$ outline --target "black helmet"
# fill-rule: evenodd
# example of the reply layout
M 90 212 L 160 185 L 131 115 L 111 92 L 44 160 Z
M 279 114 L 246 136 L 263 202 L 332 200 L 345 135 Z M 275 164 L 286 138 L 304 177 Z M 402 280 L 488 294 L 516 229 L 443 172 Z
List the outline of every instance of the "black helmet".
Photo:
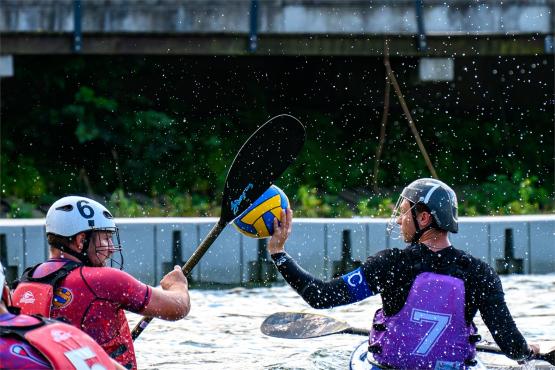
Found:
M 458 207 L 456 194 L 448 185 L 436 179 L 428 178 L 423 178 L 417 180 L 406 186 L 400 196 L 406 199 L 413 204 L 423 204 L 428 208 L 435 222 L 434 227 L 443 230 L 454 233 L 458 233 Z

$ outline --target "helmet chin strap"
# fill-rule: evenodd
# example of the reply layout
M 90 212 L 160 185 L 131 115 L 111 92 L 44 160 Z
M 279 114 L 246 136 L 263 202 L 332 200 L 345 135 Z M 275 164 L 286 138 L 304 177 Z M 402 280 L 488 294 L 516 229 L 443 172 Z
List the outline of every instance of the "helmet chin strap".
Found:
M 415 233 L 412 238 L 411 243 L 418 243 L 420 238 L 421 238 L 424 233 L 429 230 L 433 228 L 433 223 L 431 223 L 427 226 L 421 229 L 417 220 L 417 216 L 415 206 L 411 206 L 411 213 L 415 227 Z
M 53 246 L 58 249 L 64 253 L 68 254 L 78 259 L 86 266 L 92 266 L 90 259 L 87 252 L 88 248 L 87 247 L 89 244 L 92 233 L 92 231 L 88 231 L 83 233 L 85 233 L 85 237 L 83 241 L 83 252 L 77 252 L 66 246 L 62 244 L 57 244 Z

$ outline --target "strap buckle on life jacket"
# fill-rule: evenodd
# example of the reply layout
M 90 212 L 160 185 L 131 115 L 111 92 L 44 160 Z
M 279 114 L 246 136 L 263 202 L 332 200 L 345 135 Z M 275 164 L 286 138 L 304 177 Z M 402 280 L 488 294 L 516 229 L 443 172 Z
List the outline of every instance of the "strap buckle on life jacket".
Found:
M 383 351 L 382 350 L 381 346 L 377 345 L 369 345 L 368 348 L 368 352 L 370 353 L 379 354 Z
M 374 323 L 373 325 L 373 329 L 379 332 L 382 332 L 387 330 L 386 325 L 382 323 Z
M 481 335 L 477 334 L 473 334 L 469 336 L 469 342 L 473 344 L 478 342 L 482 340 L 482 339 Z

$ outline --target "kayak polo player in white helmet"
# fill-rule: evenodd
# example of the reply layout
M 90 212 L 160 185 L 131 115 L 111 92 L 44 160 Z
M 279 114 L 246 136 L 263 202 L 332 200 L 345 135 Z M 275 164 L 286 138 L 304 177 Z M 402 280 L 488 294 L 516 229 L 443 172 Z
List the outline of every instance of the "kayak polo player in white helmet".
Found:
M 50 252 L 49 260 L 25 269 L 13 294 L 13 304 L 21 309 L 21 313 L 61 319 L 79 328 L 91 336 L 115 360 L 129 369 L 137 369 L 137 362 L 128 322 L 124 311 L 175 321 L 185 317 L 191 308 L 187 280 L 180 267 L 176 266 L 161 279 L 159 287 L 153 287 L 141 282 L 122 270 L 122 260 L 118 229 L 110 212 L 101 204 L 91 199 L 80 196 L 67 196 L 53 203 L 46 216 L 46 231 Z M 119 262 L 112 259 L 115 253 L 119 254 Z M 120 269 L 107 266 L 107 260 Z

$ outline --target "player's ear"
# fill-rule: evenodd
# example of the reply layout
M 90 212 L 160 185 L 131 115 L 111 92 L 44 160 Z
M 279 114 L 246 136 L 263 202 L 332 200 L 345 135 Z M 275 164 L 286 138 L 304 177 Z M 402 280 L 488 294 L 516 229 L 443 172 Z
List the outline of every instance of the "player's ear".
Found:
M 421 227 L 425 227 L 431 224 L 433 220 L 432 217 L 431 213 L 427 212 L 429 211 L 424 211 L 419 214 Z
M 81 251 L 85 248 L 84 244 L 86 237 L 85 233 L 82 232 L 75 235 L 75 243 L 79 251 Z

